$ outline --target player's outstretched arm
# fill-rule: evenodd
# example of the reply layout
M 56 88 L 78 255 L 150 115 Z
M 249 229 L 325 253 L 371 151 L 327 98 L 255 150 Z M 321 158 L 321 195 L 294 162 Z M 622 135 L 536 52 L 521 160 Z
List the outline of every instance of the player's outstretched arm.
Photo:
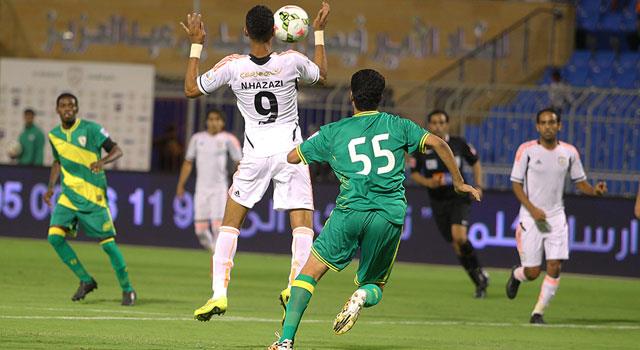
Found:
M 604 195 L 607 191 L 607 187 L 606 182 L 602 181 L 598 182 L 595 186 L 591 186 L 587 181 L 581 181 L 576 183 L 576 186 L 580 192 L 590 196 L 600 196 Z
M 287 156 L 287 162 L 291 164 L 297 164 L 301 162 L 302 161 L 296 149 L 294 149 L 290 151 Z
M 459 193 L 468 193 L 472 195 L 475 200 L 479 201 L 481 200 L 479 191 L 468 184 L 465 184 L 462 175 L 459 170 L 452 151 L 446 142 L 434 134 L 430 134 L 425 140 L 425 145 L 432 147 L 443 162 L 451 174 L 455 190 Z
M 201 53 L 205 39 L 206 33 L 204 29 L 204 25 L 201 14 L 195 13 L 187 14 L 187 23 L 179 22 L 189 37 L 191 44 L 190 56 L 188 60 L 187 69 L 185 74 L 184 91 L 186 97 L 193 98 L 203 95 L 198 88 L 196 80 L 199 74 L 198 67 Z
M 320 77 L 317 83 L 323 85 L 326 83 L 328 66 L 324 41 L 324 30 L 326 26 L 329 13 L 330 13 L 330 5 L 325 1 L 323 1 L 322 5 L 313 23 L 315 40 L 314 63 L 319 67 Z

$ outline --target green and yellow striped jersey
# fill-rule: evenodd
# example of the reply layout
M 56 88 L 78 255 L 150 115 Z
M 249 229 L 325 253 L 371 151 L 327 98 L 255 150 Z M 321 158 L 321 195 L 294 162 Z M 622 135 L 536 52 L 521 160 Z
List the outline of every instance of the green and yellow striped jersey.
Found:
M 98 123 L 77 119 L 70 129 L 65 129 L 60 125 L 51 130 L 48 135 L 52 149 L 54 159 L 60 163 L 61 169 L 61 194 L 57 203 L 73 210 L 84 211 L 94 211 L 108 206 L 106 196 L 107 184 L 105 172 L 93 173 L 90 168 L 91 164 L 101 159 L 101 146 L 109 137 L 107 132 Z
M 328 162 L 340 181 L 340 193 L 336 201 L 336 208 L 363 211 L 374 210 L 391 222 L 403 225 L 407 206 L 403 184 L 405 178 L 404 174 L 405 152 L 424 151 L 424 144 L 429 133 L 410 120 L 391 114 L 375 111 L 368 111 L 322 126 L 319 132 L 297 147 L 298 154 L 304 163 L 315 162 Z

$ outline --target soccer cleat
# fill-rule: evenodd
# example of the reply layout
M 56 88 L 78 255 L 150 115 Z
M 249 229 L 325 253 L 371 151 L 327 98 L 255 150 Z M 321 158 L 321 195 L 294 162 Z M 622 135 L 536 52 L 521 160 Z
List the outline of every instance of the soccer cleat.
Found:
M 478 268 L 477 273 L 477 278 L 479 282 L 476 286 L 476 290 L 474 296 L 474 297 L 478 299 L 482 299 L 486 297 L 487 293 L 487 289 L 489 285 L 489 274 L 480 268 Z
M 520 266 L 514 266 L 512 269 L 509 279 L 506 285 L 506 294 L 509 299 L 513 299 L 516 297 L 518 290 L 519 286 L 521 282 L 515 278 L 514 273 L 515 269 L 519 267 Z
M 72 297 L 72 301 L 78 301 L 84 299 L 87 294 L 98 288 L 97 282 L 93 279 L 92 278 L 91 282 L 87 282 L 81 281 L 80 282 L 79 286 L 75 293 Z
M 267 350 L 293 350 L 293 341 L 288 339 L 286 339 L 281 342 L 279 341 L 274 342 L 272 345 L 267 348 Z
M 546 323 L 543 318 L 543 315 L 541 314 L 535 313 L 531 315 L 530 322 L 532 324 L 546 324 Z
M 122 295 L 122 301 L 121 305 L 126 306 L 133 306 L 135 303 L 137 299 L 137 295 L 135 291 L 129 291 L 127 292 L 123 292 Z
M 221 297 L 217 299 L 210 298 L 206 303 L 206 304 L 199 308 L 194 311 L 194 318 L 199 321 L 209 321 L 213 315 L 222 315 L 226 312 L 227 308 L 227 297 Z
M 364 305 L 366 297 L 366 291 L 359 289 L 352 294 L 351 298 L 347 301 L 343 307 L 341 312 L 337 315 L 334 321 L 333 328 L 334 332 L 339 335 L 345 333 L 351 329 L 354 325 L 357 320 L 362 309 Z
M 284 322 L 286 314 L 286 310 L 287 304 L 289 300 L 291 291 L 289 287 L 283 290 L 282 290 L 279 296 L 279 300 L 281 305 L 283 308 L 282 324 L 284 324 Z

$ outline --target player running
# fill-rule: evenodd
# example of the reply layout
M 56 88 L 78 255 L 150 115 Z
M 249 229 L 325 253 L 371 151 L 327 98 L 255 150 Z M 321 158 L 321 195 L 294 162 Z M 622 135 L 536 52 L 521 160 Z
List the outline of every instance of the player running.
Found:
M 567 173 L 582 193 L 592 196 L 600 196 L 607 192 L 606 182 L 598 182 L 594 188 L 589 184 L 577 150 L 574 146 L 557 140 L 557 134 L 561 128 L 560 114 L 553 109 L 547 107 L 536 114 L 536 129 L 540 135 L 539 139 L 523 143 L 517 150 L 511 176 L 513 190 L 521 205 L 519 216 L 520 221 L 516 230 L 516 240 L 522 266 L 514 267 L 506 286 L 506 294 L 510 300 L 516 297 L 520 283 L 534 280 L 540 275 L 543 251 L 546 259 L 546 275 L 542 284 L 539 296 L 530 319 L 530 323 L 544 324 L 543 313 L 559 287 L 562 261 L 569 259 L 568 228 L 563 202 L 565 179 Z
M 194 199 L 194 221 L 195 233 L 201 245 L 213 253 L 215 249 L 215 243 L 222 220 L 227 196 L 228 184 L 227 162 L 229 156 L 236 165 L 242 157 L 240 144 L 236 137 L 224 130 L 226 119 L 222 111 L 212 110 L 207 113 L 206 125 L 208 130 L 194 134 L 191 138 L 181 170 L 176 190 L 176 197 L 181 198 L 184 194 L 185 190 L 184 186 L 192 170 L 194 161 L 196 162 L 197 176 Z
M 116 233 L 106 198 L 107 184 L 103 166 L 116 160 L 123 155 L 122 150 L 109 136 L 106 130 L 97 123 L 76 118 L 78 111 L 78 99 L 70 93 L 63 93 L 58 97 L 56 110 L 62 123 L 50 131 L 48 135 L 54 158 L 47 191 L 43 200 L 51 207 L 51 198 L 60 173 L 62 172 L 61 193 L 51 216 L 47 239 L 62 260 L 81 281 L 76 293 L 72 297 L 72 302 L 84 299 L 87 294 L 97 288 L 97 283 L 85 269 L 67 241 L 67 237 L 75 237 L 79 226 L 87 236 L 99 239 L 101 247 L 107 254 L 122 289 L 122 305 L 129 306 L 136 302 L 136 294 L 129 280 L 126 263 L 115 241 Z M 101 148 L 108 152 L 106 158 L 101 158 Z
M 233 178 L 213 258 L 213 296 L 201 307 L 194 311 L 195 318 L 201 321 L 207 321 L 215 314 L 224 314 L 227 309 L 227 290 L 241 226 L 248 212 L 263 196 L 272 180 L 274 184 L 274 210 L 289 210 L 292 230 L 292 258 L 289 276 L 289 286 L 308 258 L 314 234 L 312 227 L 313 198 L 308 166 L 287 164 L 286 153 L 302 141 L 301 131 L 298 125 L 297 94 L 297 81 L 312 84 L 325 82 L 327 74 L 327 63 L 324 46 L 323 33 L 331 7 L 324 1 L 314 21 L 316 41 L 314 61 L 295 51 L 272 53 L 272 42 L 274 34 L 274 22 L 272 10 L 264 6 L 254 6 L 246 15 L 245 33 L 250 39 L 250 55 L 228 55 L 202 76 L 198 74 L 199 57 L 205 38 L 204 24 L 199 13 L 187 15 L 187 25 L 182 24 L 192 43 L 192 47 L 185 77 L 185 93 L 189 98 L 209 94 L 223 85 L 230 86 L 237 98 L 237 106 L 244 118 L 245 134 L 243 157 Z M 289 287 L 280 293 L 281 305 L 285 307 L 289 294 Z
M 456 192 L 452 183 L 452 179 L 444 164 L 433 150 L 428 150 L 424 153 L 418 152 L 413 155 L 416 160 L 416 165 L 411 170 L 411 178 L 418 184 L 427 188 L 429 195 L 434 218 L 440 233 L 447 242 L 451 243 L 459 261 L 465 270 L 475 286 L 475 298 L 485 298 L 489 281 L 488 274 L 483 270 L 474 248 L 467 235 L 469 214 L 471 201 L 469 196 L 461 196 Z M 481 165 L 475 150 L 461 137 L 449 135 L 449 115 L 443 110 L 434 110 L 427 115 L 428 130 L 446 141 L 453 152 L 458 166 L 462 173 L 463 160 L 472 167 L 476 188 L 480 191 L 483 186 Z
M 382 299 L 382 290 L 390 275 L 400 241 L 407 205 L 404 193 L 404 152 L 424 151 L 427 146 L 432 147 L 438 154 L 452 175 L 454 186 L 458 192 L 472 194 L 476 200 L 480 199 L 480 192 L 464 183 L 451 150 L 446 142 L 423 129 L 408 119 L 377 111 L 385 85 L 384 77 L 374 70 L 367 69 L 356 72 L 351 79 L 351 98 L 354 110 L 354 116 L 321 127 L 320 131 L 289 153 L 287 160 L 291 163 L 329 162 L 341 184 L 336 206 L 318 238 L 313 243 L 312 254 L 292 285 L 290 299 L 287 307 L 282 336 L 267 349 L 274 350 L 292 349 L 298 326 L 318 282 L 328 269 L 340 271 L 350 263 L 359 247 L 361 251 L 359 267 L 354 281 L 358 287 L 335 319 L 333 329 L 336 334 L 343 334 L 353 327 L 362 308 L 376 305 Z

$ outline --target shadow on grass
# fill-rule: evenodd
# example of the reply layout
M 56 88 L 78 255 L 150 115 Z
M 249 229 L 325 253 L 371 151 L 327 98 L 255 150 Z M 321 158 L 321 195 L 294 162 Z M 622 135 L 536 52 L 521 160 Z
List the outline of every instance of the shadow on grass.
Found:
M 185 302 L 182 300 L 169 299 L 161 298 L 141 298 L 136 300 L 134 307 L 140 305 L 173 305 L 182 304 Z M 93 299 L 86 299 L 80 302 L 80 304 L 89 305 L 94 305 L 107 304 L 111 305 L 116 304 L 120 305 L 123 299 L 117 298 L 97 298 Z

